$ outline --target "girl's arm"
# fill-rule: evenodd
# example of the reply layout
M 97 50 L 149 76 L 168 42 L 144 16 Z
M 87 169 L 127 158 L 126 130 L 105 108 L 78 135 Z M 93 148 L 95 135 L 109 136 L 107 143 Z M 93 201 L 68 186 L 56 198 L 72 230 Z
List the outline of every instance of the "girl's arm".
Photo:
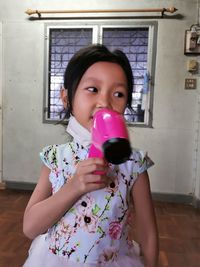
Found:
M 134 203 L 135 211 L 136 229 L 138 236 L 138 240 L 141 246 L 142 252 L 144 256 L 145 266 L 148 267 L 156 267 L 158 259 L 158 234 L 156 221 L 154 209 L 151 194 L 148 174 L 145 170 L 145 172 L 141 173 L 135 183 L 132 190 L 132 195 Z
M 43 165 L 39 179 L 36 187 L 31 197 L 25 210 L 23 224 L 23 231 L 26 236 L 32 239 L 40 234 L 44 233 L 60 219 L 66 211 L 68 211 L 79 198 L 86 193 L 92 191 L 100 189 L 106 186 L 108 181 L 105 175 L 94 175 L 93 172 L 100 170 L 106 170 L 106 165 L 103 159 L 98 159 L 93 158 L 81 161 L 74 175 L 67 183 L 62 186 L 62 188 L 52 195 L 52 191 L 51 184 L 49 180 L 50 169 Z

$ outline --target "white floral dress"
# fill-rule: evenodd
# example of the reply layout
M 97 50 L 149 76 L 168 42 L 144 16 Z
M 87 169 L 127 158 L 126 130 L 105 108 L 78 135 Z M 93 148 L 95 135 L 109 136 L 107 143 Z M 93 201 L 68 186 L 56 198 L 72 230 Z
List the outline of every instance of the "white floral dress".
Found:
M 47 233 L 36 238 L 33 242 L 29 252 L 29 256 L 23 267 L 52 267 L 56 266 L 63 267 L 68 267 L 72 266 L 77 267 L 94 267 L 107 266 L 117 267 L 121 266 L 132 267 L 140 267 L 144 266 L 140 257 L 136 254 L 134 244 L 128 240 L 128 226 L 127 222 L 128 210 L 130 203 L 130 192 L 139 174 L 148 169 L 153 163 L 149 158 L 140 151 L 133 149 L 131 157 L 126 163 L 118 165 L 109 164 L 109 171 L 108 175 L 112 177 L 112 181 L 108 187 L 84 195 L 71 209 L 67 211 L 59 221 L 49 229 Z M 73 175 L 76 169 L 76 164 L 80 161 L 86 159 L 88 155 L 88 149 L 73 141 L 66 144 L 49 146 L 43 149 L 41 156 L 43 162 L 51 170 L 49 178 L 52 185 L 52 193 L 57 192 Z

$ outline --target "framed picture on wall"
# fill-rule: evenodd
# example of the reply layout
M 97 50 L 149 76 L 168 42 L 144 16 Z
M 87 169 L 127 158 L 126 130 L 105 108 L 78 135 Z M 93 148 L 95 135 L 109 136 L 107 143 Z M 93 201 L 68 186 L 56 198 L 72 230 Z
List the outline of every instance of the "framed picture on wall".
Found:
M 185 33 L 185 37 L 184 54 L 187 55 L 200 55 L 200 32 L 198 31 L 186 30 Z

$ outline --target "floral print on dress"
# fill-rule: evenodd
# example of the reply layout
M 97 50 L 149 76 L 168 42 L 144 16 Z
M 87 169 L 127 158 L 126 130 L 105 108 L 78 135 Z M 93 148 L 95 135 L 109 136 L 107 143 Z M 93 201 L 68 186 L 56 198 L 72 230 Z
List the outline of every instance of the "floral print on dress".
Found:
M 100 254 L 99 258 L 98 263 L 102 264 L 110 261 L 112 262 L 116 260 L 117 258 L 118 252 L 114 247 L 110 247 L 112 248 L 109 248 L 105 250 L 102 250 L 104 251 Z
M 110 223 L 109 226 L 109 235 L 111 238 L 112 239 L 120 239 L 121 235 L 122 229 L 121 223 L 118 221 L 114 221 Z
M 93 208 L 95 205 L 95 201 L 89 194 L 87 195 L 85 200 L 82 200 L 77 203 L 76 216 L 76 221 L 77 227 L 83 228 L 83 229 L 89 233 L 96 233 L 98 225 L 98 221 L 99 219 L 96 213 L 97 212 L 93 212 L 94 209 Z
M 110 182 L 108 186 L 102 189 L 90 192 L 84 195 L 75 203 L 71 209 L 67 211 L 61 219 L 52 227 L 48 231 L 47 241 L 49 245 L 49 250 L 53 253 L 59 256 L 65 257 L 75 262 L 86 263 L 101 263 L 116 260 L 119 254 L 130 255 L 132 248 L 128 239 L 127 220 L 130 203 L 130 195 L 132 187 L 137 178 L 139 173 L 143 172 L 153 164 L 151 160 L 146 155 L 134 149 L 132 155 L 126 163 L 118 165 L 109 164 L 109 168 L 108 175 Z M 52 185 L 52 193 L 56 192 L 73 177 L 78 162 L 87 158 L 89 150 L 73 141 L 66 144 L 49 146 L 43 149 L 41 156 L 42 160 L 51 170 L 49 178 Z

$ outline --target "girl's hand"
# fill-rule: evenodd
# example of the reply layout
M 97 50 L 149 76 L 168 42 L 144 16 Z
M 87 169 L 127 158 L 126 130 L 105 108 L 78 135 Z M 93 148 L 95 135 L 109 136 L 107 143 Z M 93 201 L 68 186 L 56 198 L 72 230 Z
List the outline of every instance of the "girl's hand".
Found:
M 107 162 L 103 159 L 99 158 L 90 158 L 85 160 L 78 163 L 76 171 L 73 177 L 69 182 L 73 183 L 81 195 L 95 190 L 101 189 L 107 186 L 110 180 L 111 179 L 106 176 L 106 174 L 108 170 L 108 166 Z
M 72 178 L 60 188 L 57 192 L 52 195 L 52 191 L 51 184 L 49 180 L 50 169 L 45 166 L 42 167 L 42 171 L 37 185 L 27 206 L 24 217 L 24 222 L 23 231 L 28 237 L 32 239 L 41 234 L 45 232 L 57 222 L 77 201 L 81 196 L 88 192 L 104 188 L 109 183 L 110 179 L 106 176 L 107 168 L 108 170 L 107 163 L 102 159 L 95 158 L 91 158 L 78 163 L 76 171 Z M 103 173 L 105 174 L 95 174 L 94 172 Z

